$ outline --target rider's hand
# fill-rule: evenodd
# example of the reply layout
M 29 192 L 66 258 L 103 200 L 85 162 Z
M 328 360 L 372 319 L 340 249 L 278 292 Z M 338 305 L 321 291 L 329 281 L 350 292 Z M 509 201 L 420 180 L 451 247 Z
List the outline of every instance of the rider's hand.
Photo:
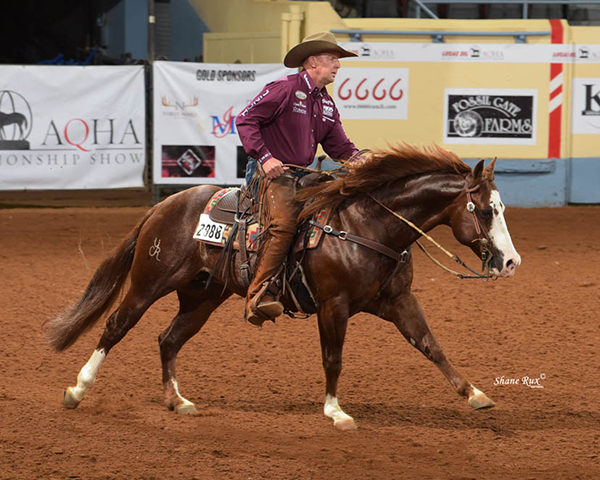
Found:
M 266 175 L 270 179 L 274 179 L 278 177 L 284 173 L 286 169 L 283 165 L 283 163 L 277 159 L 272 157 L 261 165 Z

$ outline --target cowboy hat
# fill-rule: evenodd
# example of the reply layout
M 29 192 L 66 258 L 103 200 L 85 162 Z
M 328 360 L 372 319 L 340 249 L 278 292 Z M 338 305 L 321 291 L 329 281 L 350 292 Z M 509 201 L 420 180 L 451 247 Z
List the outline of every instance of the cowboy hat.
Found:
M 323 53 L 334 52 L 339 54 L 340 58 L 351 57 L 358 57 L 356 53 L 348 51 L 339 46 L 333 34 L 329 32 L 318 32 L 304 38 L 302 42 L 291 49 L 286 55 L 283 62 L 286 67 L 291 68 L 300 67 L 307 58 L 312 55 L 318 55 Z

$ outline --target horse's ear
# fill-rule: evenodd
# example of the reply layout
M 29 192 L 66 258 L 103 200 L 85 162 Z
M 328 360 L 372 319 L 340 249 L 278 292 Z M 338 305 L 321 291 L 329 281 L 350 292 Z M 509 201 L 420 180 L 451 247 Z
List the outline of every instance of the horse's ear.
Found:
M 484 178 L 489 181 L 494 181 L 494 168 L 497 157 L 495 157 L 492 161 L 485 169 L 483 173 Z
M 484 161 L 485 160 L 481 159 L 474 168 L 471 175 L 474 183 L 477 183 L 481 181 L 484 168 Z

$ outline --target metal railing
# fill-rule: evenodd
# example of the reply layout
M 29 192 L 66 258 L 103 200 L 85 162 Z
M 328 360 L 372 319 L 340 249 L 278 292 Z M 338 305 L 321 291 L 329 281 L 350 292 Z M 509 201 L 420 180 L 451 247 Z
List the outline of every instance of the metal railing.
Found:
M 522 5 L 523 19 L 528 19 L 529 10 L 528 7 L 535 5 L 553 5 L 568 6 L 591 5 L 600 5 L 600 0 L 515 0 L 510 1 L 484 0 L 444 0 L 440 1 L 436 0 L 412 0 L 416 6 L 416 17 L 421 19 L 421 11 L 425 12 L 430 18 L 436 19 L 440 18 L 426 5 L 448 4 L 446 5 L 459 4 L 494 5 L 500 4 L 505 5 Z
M 425 31 L 427 30 L 420 31 L 416 30 L 412 31 L 380 30 L 349 30 L 337 29 L 330 32 L 334 34 L 346 34 L 350 36 L 350 42 L 362 42 L 362 35 L 376 35 L 389 36 L 387 35 L 397 36 L 401 35 L 408 36 L 431 36 L 432 43 L 443 43 L 446 36 L 466 36 L 473 37 L 477 36 L 484 37 L 514 37 L 515 43 L 527 43 L 527 36 L 548 36 L 552 33 L 549 31 L 528 31 L 506 32 L 499 32 L 449 31 Z

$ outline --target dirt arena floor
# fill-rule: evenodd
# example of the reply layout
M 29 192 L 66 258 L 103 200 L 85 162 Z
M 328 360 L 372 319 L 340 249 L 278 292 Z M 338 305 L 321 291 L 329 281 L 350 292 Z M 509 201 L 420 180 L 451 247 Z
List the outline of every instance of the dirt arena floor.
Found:
M 507 221 L 523 263 L 514 279 L 489 282 L 455 279 L 434 266 L 419 252 L 415 252 L 415 288 L 437 337 L 454 363 L 471 381 L 498 403 L 492 410 L 474 411 L 454 392 L 439 371 L 406 342 L 393 326 L 363 313 L 350 320 L 339 392 L 340 405 L 357 420 L 358 430 L 342 433 L 323 415 L 324 385 L 316 321 L 282 318 L 260 330 L 242 321 L 242 299 L 231 299 L 220 308 L 202 332 L 186 344 L 179 357 L 180 392 L 198 406 L 198 415 L 179 417 L 164 408 L 157 337 L 176 312 L 175 297 L 169 296 L 156 303 L 122 342 L 109 354 L 96 382 L 78 409 L 69 411 L 62 407 L 63 388 L 75 383 L 78 372 L 93 351 L 103 328 L 103 321 L 64 354 L 52 353 L 41 336 L 41 322 L 77 299 L 105 255 L 137 221 L 147 208 L 25 208 L 0 208 L 1 321 L 0 346 L 0 478 L 5 479 L 443 479 L 600 479 L 600 386 L 599 381 L 600 207 L 507 210 Z M 456 245 L 448 229 L 437 230 L 436 238 L 476 266 L 475 257 Z M 522 385 L 523 376 L 539 381 L 540 389 Z M 499 385 L 500 378 L 520 380 L 518 385 Z

